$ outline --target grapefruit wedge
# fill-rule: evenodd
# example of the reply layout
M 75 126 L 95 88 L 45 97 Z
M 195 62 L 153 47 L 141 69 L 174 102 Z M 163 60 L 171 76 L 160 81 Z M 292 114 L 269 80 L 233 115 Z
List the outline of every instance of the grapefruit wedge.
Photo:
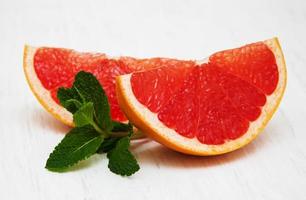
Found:
M 120 109 L 117 100 L 115 90 L 115 77 L 119 75 L 130 73 L 136 71 L 158 67 L 169 66 L 190 66 L 195 65 L 195 61 L 182 61 L 174 59 L 161 58 L 137 59 L 130 57 L 123 57 L 113 58 L 101 53 L 84 53 L 69 49 L 61 48 L 39 47 L 25 46 L 24 51 L 24 62 L 23 64 L 26 77 L 31 89 L 44 108 L 56 118 L 69 126 L 73 126 L 73 119 L 71 113 L 61 106 L 57 98 L 57 90 L 61 87 L 71 87 L 74 80 L 74 77 L 78 72 L 82 70 L 93 73 L 98 79 L 106 93 L 110 104 L 111 114 L 112 119 L 116 121 L 125 122 L 128 120 Z
M 130 121 L 143 132 L 157 141 L 179 152 L 195 155 L 214 155 L 221 154 L 235 150 L 249 143 L 262 131 L 279 105 L 286 86 L 286 69 L 283 54 L 277 38 L 246 45 L 239 48 L 217 52 L 204 61 L 198 62 L 194 65 L 176 65 L 140 71 L 116 77 L 117 83 L 116 87 L 117 95 L 120 106 Z

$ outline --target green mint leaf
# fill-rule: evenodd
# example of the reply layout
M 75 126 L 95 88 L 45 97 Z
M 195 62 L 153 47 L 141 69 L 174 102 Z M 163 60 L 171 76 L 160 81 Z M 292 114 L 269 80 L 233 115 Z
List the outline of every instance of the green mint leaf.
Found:
M 71 130 L 64 138 L 55 148 L 53 152 L 50 155 L 48 159 L 45 167 L 51 171 L 59 172 L 64 171 L 69 167 L 75 165 L 80 161 L 85 159 L 89 157 L 95 153 L 103 141 L 103 138 L 92 126 L 88 125 L 83 127 L 77 127 Z
M 105 134 L 105 132 L 99 128 L 99 127 L 94 120 L 94 107 L 92 102 L 87 102 L 89 103 L 86 103 L 77 110 L 73 115 L 73 120 L 76 127 L 80 127 L 90 124 L 88 125 L 92 125 L 95 129 L 95 130 L 101 134 L 105 137 L 109 136 L 107 135 L 109 134 Z
M 87 102 L 89 103 L 86 103 L 82 106 L 74 113 L 73 118 L 74 124 L 78 127 L 79 127 L 90 124 L 91 125 L 95 124 L 94 119 L 94 107 L 92 102 Z
M 57 92 L 57 97 L 59 100 L 62 106 L 66 108 L 69 112 L 74 113 L 75 113 L 82 104 L 81 105 L 82 100 L 79 95 L 75 90 L 74 88 L 68 89 L 70 88 L 59 88 Z
M 115 148 L 116 144 L 121 138 L 119 137 L 115 137 L 111 138 L 108 138 L 103 141 L 103 143 L 102 143 L 97 151 L 97 153 L 102 154 L 102 153 L 106 153 Z
M 107 155 L 109 162 L 108 166 L 110 170 L 114 173 L 124 176 L 129 176 L 133 174 L 140 169 L 139 165 L 138 165 L 137 161 L 133 155 L 129 150 L 130 143 L 130 139 L 128 136 L 124 136 L 126 137 L 121 138 L 116 144 L 115 148 L 108 152 Z
M 74 99 L 70 99 L 68 100 L 64 103 L 68 106 L 67 107 L 71 105 L 72 106 L 73 105 L 78 109 L 82 106 L 82 102 L 81 104 L 78 100 Z
M 83 103 L 88 102 L 92 102 L 94 107 L 94 112 L 97 124 L 101 127 L 102 130 L 104 130 L 109 133 L 112 129 L 112 121 L 110 115 L 110 108 L 107 97 L 99 82 L 93 74 L 82 71 L 76 75 L 75 80 L 73 87 L 83 101 Z

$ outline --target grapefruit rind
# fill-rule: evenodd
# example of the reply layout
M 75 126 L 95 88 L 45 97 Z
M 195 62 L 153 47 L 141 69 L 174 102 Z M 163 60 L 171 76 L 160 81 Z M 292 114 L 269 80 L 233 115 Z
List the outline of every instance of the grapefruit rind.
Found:
M 24 50 L 23 66 L 25 75 L 28 83 L 31 89 L 35 96 L 43 107 L 58 120 L 69 126 L 74 126 L 72 114 L 69 112 L 64 108 L 58 104 L 52 99 L 50 91 L 46 90 L 43 86 L 40 80 L 39 80 L 35 71 L 33 61 L 34 63 L 34 56 L 38 48 L 25 45 Z
M 237 139 L 227 141 L 223 144 L 219 145 L 208 145 L 200 142 L 195 138 L 191 139 L 182 136 L 173 130 L 164 125 L 158 118 L 156 113 L 151 112 L 148 108 L 141 104 L 136 98 L 133 93 L 130 80 L 131 78 L 131 74 L 116 77 L 116 88 L 118 101 L 121 108 L 131 122 L 143 132 L 153 139 L 166 146 L 180 152 L 193 155 L 215 155 L 222 154 L 233 151 L 244 146 L 253 140 L 258 134 L 262 132 L 266 125 L 273 115 L 280 103 L 286 86 L 286 67 L 283 54 L 277 38 L 272 38 L 263 42 L 270 48 L 270 50 L 274 53 L 279 74 L 279 78 L 277 86 L 273 93 L 267 97 L 266 103 L 262 108 L 262 112 L 258 119 L 253 122 L 251 122 L 248 130 L 244 135 Z M 202 63 L 209 60 L 204 60 L 200 62 Z

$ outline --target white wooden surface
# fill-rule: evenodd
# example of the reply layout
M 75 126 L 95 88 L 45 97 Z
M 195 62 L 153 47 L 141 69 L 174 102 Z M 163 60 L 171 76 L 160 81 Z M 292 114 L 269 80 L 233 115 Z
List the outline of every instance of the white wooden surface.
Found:
M 306 40 L 306 1 L 284 0 L 266 1 L 262 0 L 242 1 L 167 1 L 163 0 L 145 1 L 120 1 L 114 0 L 104 1 L 100 0 L 92 1 L 77 0 L 69 1 L 54 0 L 48 1 L 0 0 L 0 156 L 0 200 L 15 199 L 58 199 L 203 199 L 293 199 L 297 200 L 306 199 Z M 288 84 L 286 93 L 278 111 L 260 137 L 243 149 L 226 155 L 214 157 L 192 157 L 173 152 L 153 142 L 143 141 L 132 145 L 142 169 L 131 178 L 122 178 L 111 173 L 107 168 L 107 161 L 104 156 L 95 156 L 72 172 L 60 174 L 48 172 L 44 167 L 45 162 L 52 149 L 63 137 L 68 128 L 55 120 L 40 106 L 32 94 L 25 80 L 22 68 L 23 45 L 26 43 L 39 46 L 43 45 L 69 47 L 85 51 L 99 51 L 114 55 L 129 55 L 138 57 L 153 56 L 161 56 L 183 58 L 203 58 L 214 51 L 238 46 L 245 43 L 266 39 L 278 35 L 283 48 L 288 68 Z

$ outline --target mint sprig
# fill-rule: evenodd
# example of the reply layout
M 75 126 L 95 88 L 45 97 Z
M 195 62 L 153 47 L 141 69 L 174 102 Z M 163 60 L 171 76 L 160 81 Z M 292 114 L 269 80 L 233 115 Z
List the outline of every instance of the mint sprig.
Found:
M 82 71 L 75 76 L 75 80 L 71 88 L 60 88 L 57 96 L 63 106 L 69 111 L 73 113 L 79 110 L 80 105 L 90 102 L 93 104 L 94 110 L 94 114 L 96 122 L 101 128 L 107 132 L 111 132 L 113 125 L 110 115 L 110 108 L 107 97 L 104 91 L 96 77 L 90 73 Z
M 67 171 L 72 166 L 96 153 L 107 153 L 107 157 L 110 161 L 108 166 L 111 171 L 122 176 L 129 176 L 139 170 L 139 166 L 134 156 L 129 150 L 130 142 L 130 138 L 133 133 L 133 129 L 131 124 L 126 124 L 118 122 L 112 121 L 110 114 L 110 108 L 107 97 L 102 87 L 97 79 L 90 73 L 82 71 L 75 76 L 75 80 L 71 88 L 60 88 L 58 91 L 57 96 L 62 106 L 64 107 L 73 114 L 73 120 L 76 127 L 69 131 L 62 141 L 57 145 L 47 161 L 46 168 L 52 171 Z M 120 131 L 120 135 L 116 133 Z

